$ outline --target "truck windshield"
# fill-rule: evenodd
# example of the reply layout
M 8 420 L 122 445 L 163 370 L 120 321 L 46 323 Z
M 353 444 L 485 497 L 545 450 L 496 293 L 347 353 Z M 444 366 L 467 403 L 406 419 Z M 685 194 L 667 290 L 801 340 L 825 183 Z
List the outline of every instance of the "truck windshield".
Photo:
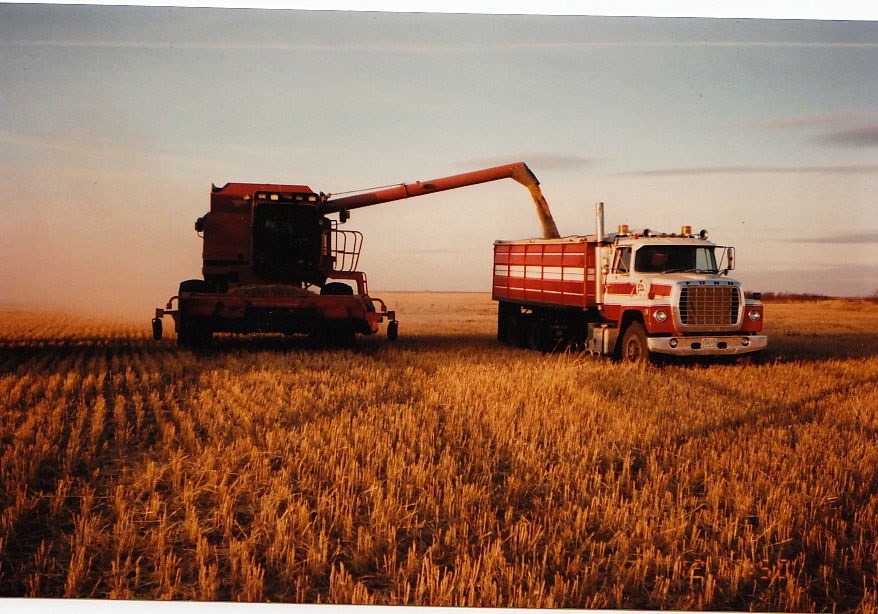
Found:
M 709 247 L 690 245 L 647 245 L 637 250 L 635 258 L 635 270 L 639 272 L 665 273 L 678 272 L 691 272 L 714 273 L 718 272 L 714 252 L 714 247 Z

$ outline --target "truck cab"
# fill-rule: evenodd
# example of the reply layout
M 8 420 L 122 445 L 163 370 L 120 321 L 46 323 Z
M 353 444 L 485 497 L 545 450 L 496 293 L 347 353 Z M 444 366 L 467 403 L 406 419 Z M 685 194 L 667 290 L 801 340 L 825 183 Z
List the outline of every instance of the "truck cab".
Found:
M 706 230 L 694 236 L 689 227 L 683 227 L 680 233 L 654 233 L 647 230 L 632 234 L 623 225 L 617 234 L 608 236 L 604 248 L 604 271 L 602 317 L 617 324 L 616 333 L 623 336 L 615 345 L 617 357 L 636 362 L 642 353 L 684 356 L 745 356 L 751 359 L 767 346 L 767 337 L 758 334 L 762 328 L 763 307 L 756 296 L 746 297 L 740 282 L 727 276 L 734 267 L 734 248 L 718 245 L 708 240 Z

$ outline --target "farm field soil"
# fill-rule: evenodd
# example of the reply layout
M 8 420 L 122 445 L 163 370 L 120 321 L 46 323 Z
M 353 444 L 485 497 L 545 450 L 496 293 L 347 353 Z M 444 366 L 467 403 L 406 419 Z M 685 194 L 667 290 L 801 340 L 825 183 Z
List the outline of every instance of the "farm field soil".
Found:
M 629 368 L 578 353 L 544 354 L 500 346 L 495 340 L 495 306 L 485 294 L 378 294 L 398 311 L 400 340 L 361 339 L 354 349 L 315 349 L 294 338 L 219 338 L 214 348 L 199 352 L 176 349 L 172 333 L 162 342 L 151 341 L 148 319 L 105 321 L 62 314 L 3 312 L 0 327 L 0 596 L 548 607 L 809 611 L 878 609 L 878 305 L 862 301 L 770 303 L 765 307 L 771 346 L 762 365 Z

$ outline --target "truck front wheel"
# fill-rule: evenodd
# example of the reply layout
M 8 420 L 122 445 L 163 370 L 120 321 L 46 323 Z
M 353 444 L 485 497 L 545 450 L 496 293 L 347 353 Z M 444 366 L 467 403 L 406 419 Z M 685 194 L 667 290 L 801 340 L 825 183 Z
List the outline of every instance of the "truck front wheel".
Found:
M 627 328 L 623 336 L 620 355 L 620 359 L 624 362 L 636 365 L 644 365 L 650 362 L 650 353 L 648 348 L 647 339 L 644 327 L 640 322 L 632 322 Z

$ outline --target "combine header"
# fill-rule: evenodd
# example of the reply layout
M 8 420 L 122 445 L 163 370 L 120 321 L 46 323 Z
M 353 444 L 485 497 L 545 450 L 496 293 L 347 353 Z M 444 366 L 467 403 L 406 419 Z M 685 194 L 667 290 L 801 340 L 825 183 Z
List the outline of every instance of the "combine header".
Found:
M 209 343 L 216 332 L 306 334 L 329 344 L 350 344 L 357 334 L 376 334 L 386 319 L 388 339 L 397 338 L 399 322 L 381 299 L 369 295 L 365 273 L 356 270 L 363 239 L 361 232 L 338 229 L 354 209 L 507 178 L 511 178 L 526 186 L 532 194 L 546 239 L 560 236 L 535 176 L 522 162 L 421 182 L 408 183 L 334 199 L 303 185 L 232 183 L 211 190 L 210 212 L 195 221 L 195 230 L 203 239 L 203 279 L 184 280 L 165 308 L 157 308 L 152 324 L 154 339 L 162 339 L 162 317 L 169 314 L 174 321 L 179 346 L 195 346 Z M 338 213 L 337 221 L 326 217 Z

